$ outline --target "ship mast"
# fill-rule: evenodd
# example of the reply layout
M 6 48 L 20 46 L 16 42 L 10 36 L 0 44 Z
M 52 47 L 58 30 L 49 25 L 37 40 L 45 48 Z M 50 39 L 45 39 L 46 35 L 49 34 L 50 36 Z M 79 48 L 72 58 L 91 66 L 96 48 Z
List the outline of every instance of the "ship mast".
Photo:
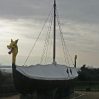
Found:
M 53 43 L 53 63 L 57 63 L 55 61 L 55 56 L 56 52 L 55 54 L 56 48 L 56 0 L 54 0 L 54 35 L 53 40 L 54 38 Z

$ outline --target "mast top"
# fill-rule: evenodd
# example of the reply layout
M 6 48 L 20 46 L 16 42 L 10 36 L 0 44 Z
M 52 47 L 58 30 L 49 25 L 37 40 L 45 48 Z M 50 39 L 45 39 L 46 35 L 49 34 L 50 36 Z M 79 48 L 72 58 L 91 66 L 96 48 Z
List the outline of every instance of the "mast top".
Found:
M 54 5 L 56 5 L 56 0 L 54 0 Z

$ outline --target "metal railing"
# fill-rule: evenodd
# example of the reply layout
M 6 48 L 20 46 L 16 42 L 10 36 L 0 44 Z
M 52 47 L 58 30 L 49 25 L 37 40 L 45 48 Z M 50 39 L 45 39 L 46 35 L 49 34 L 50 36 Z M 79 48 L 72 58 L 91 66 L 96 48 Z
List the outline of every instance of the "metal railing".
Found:
M 99 81 L 76 81 L 75 83 L 74 90 L 77 91 L 94 91 L 99 92 Z M 14 85 L 0 85 L 0 97 L 5 97 L 13 95 L 18 94 L 18 93 Z
M 99 81 L 77 81 L 75 84 L 74 90 L 77 91 L 99 91 Z

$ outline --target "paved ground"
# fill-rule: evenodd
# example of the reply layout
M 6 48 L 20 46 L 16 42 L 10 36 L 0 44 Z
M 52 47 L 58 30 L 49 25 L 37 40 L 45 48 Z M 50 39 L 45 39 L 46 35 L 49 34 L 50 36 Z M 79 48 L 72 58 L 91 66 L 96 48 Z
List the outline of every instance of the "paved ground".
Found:
M 99 99 L 99 92 L 83 92 L 79 91 L 81 92 L 77 91 L 79 92 L 74 92 L 79 94 L 83 96 L 78 96 L 78 98 L 71 98 L 74 99 Z
M 79 91 L 81 92 L 77 91 L 76 90 L 75 94 L 72 94 L 70 98 L 65 98 L 68 99 L 99 99 L 99 92 L 83 92 Z M 0 98 L 3 99 L 19 99 L 19 95 L 15 95 L 15 96 L 4 98 Z
M 87 92 L 79 91 L 75 91 L 75 93 L 71 94 L 72 95 L 68 98 L 65 99 L 99 99 L 99 92 Z
M 19 96 L 20 95 L 15 95 L 10 97 L 0 98 L 1 99 L 20 99 Z

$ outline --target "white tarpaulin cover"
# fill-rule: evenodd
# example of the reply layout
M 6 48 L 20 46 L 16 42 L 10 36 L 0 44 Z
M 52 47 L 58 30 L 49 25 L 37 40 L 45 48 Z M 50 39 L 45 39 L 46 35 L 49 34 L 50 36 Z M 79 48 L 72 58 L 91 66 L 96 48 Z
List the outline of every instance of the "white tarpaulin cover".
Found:
M 75 67 L 69 67 L 65 65 L 61 65 L 57 64 L 56 65 L 52 64 L 45 65 L 37 64 L 38 65 L 26 66 L 28 67 L 24 66 L 17 66 L 16 70 L 23 74 L 24 75 L 30 78 L 35 79 L 50 80 L 67 80 L 76 78 L 78 75 Z

